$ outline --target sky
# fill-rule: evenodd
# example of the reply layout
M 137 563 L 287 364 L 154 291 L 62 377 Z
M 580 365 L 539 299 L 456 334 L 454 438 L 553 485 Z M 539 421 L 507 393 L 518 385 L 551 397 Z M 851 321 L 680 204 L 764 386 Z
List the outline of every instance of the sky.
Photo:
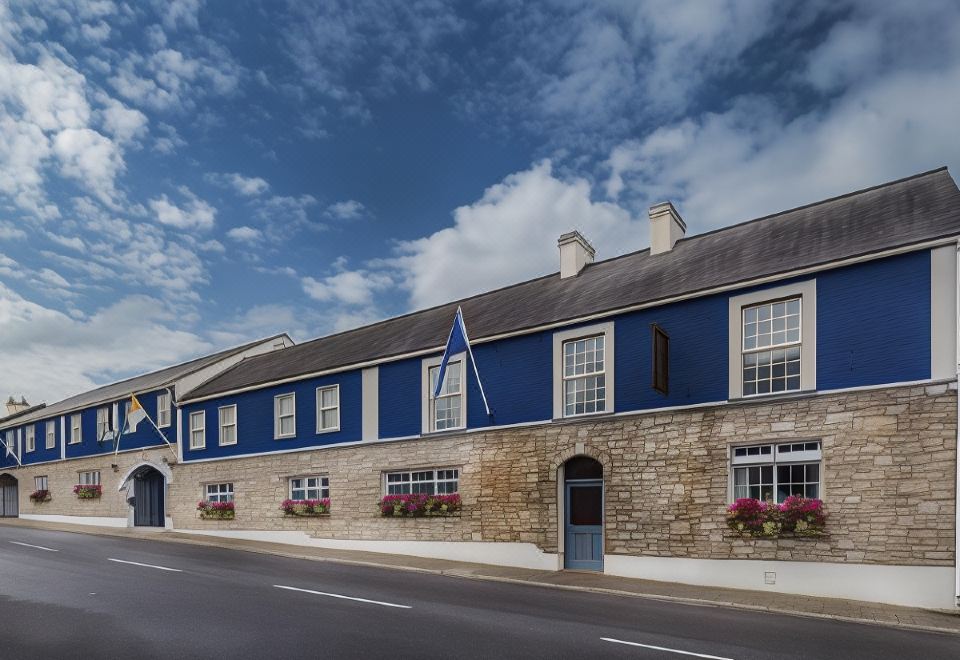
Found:
M 0 0 L 0 393 L 49 403 L 104 383 L 282 331 L 301 341 L 557 271 L 559 234 L 579 228 L 603 259 L 648 247 L 648 206 L 669 199 L 680 210 L 691 235 L 945 165 L 960 172 L 960 0 L 692 0 L 398 1 L 106 0 Z

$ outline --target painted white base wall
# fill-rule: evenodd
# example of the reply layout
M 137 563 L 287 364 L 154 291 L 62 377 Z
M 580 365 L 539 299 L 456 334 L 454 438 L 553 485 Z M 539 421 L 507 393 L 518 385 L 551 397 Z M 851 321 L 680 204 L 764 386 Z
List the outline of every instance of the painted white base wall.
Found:
M 937 609 L 956 609 L 953 587 L 954 571 L 953 567 L 885 565 L 749 560 L 719 560 L 613 555 L 604 555 L 604 573 L 626 577 L 688 584 L 849 599 Z M 766 584 L 766 577 L 774 578 L 775 584 Z
M 544 570 L 558 570 L 558 555 L 545 553 L 532 543 L 480 542 L 390 541 L 330 539 L 314 538 L 303 532 L 292 531 L 244 530 L 204 530 L 179 528 L 174 531 L 185 533 L 334 549 L 374 552 L 497 565 Z
M 32 520 L 46 522 L 113 527 L 128 527 L 127 518 L 113 517 L 78 516 L 62 515 L 53 515 L 21 514 L 19 517 L 26 520 Z

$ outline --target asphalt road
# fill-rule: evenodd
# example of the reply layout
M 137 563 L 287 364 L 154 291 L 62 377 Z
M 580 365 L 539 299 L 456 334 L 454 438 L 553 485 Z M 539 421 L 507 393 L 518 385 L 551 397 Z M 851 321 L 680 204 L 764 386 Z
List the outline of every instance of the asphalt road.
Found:
M 756 658 L 960 658 L 960 637 L 857 624 L 449 577 L 403 571 L 293 559 L 204 546 L 87 535 L 3 526 L 0 530 L 0 659 L 116 658 L 338 658 L 622 658 L 641 659 L 726 658 L 740 660 Z

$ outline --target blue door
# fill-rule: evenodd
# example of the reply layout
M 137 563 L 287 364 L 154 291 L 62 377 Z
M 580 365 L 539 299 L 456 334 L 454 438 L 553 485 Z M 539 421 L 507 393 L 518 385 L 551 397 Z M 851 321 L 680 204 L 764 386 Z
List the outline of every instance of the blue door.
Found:
M 565 508 L 565 568 L 603 571 L 603 480 L 566 481 Z

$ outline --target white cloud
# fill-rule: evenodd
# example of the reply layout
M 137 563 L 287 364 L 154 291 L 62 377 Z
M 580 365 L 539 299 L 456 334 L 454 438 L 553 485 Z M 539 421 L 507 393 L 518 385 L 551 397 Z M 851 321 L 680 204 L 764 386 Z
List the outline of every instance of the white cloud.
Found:
M 116 143 L 90 128 L 67 128 L 57 134 L 53 141 L 53 149 L 59 160 L 61 173 L 74 180 L 93 194 L 103 203 L 113 207 L 117 195 L 115 184 L 117 176 L 125 169 L 125 164 L 120 150 Z
M 238 226 L 227 231 L 227 236 L 232 239 L 241 243 L 254 244 L 262 240 L 263 236 L 262 232 L 258 229 L 247 226 Z
M 164 194 L 149 201 L 149 205 L 160 223 L 180 229 L 188 229 L 209 230 L 214 226 L 217 210 L 206 202 L 200 199 L 185 186 L 181 186 L 179 190 L 182 196 L 186 198 L 184 206 L 177 206 Z
M 266 192 L 270 188 L 269 184 L 265 179 L 258 177 L 250 177 L 237 173 L 209 173 L 204 177 L 209 181 L 218 185 L 231 188 L 241 195 L 251 197 L 258 196 Z
M 389 275 L 381 272 L 357 271 L 344 271 L 319 280 L 312 277 L 304 277 L 301 281 L 305 293 L 315 300 L 326 302 L 334 301 L 348 305 L 354 305 L 359 306 L 372 304 L 374 294 L 390 287 L 393 283 Z
M 325 211 L 326 216 L 339 220 L 351 220 L 362 216 L 366 211 L 364 204 L 352 199 L 335 203 L 328 206 Z
M 170 328 L 176 320 L 157 301 L 144 295 L 127 297 L 84 318 L 79 319 L 27 300 L 5 285 L 0 284 L 0 345 L 18 347 L 4 355 L 5 384 L 33 402 L 51 402 L 109 381 L 178 362 L 210 350 L 211 346 L 195 334 Z M 131 351 L 130 346 L 149 346 L 149 350 Z
M 590 184 L 584 179 L 562 180 L 553 176 L 551 161 L 542 161 L 530 169 L 510 175 L 500 183 L 488 188 L 477 202 L 454 211 L 454 225 L 417 240 L 400 242 L 400 256 L 390 262 L 398 269 L 404 286 L 410 293 L 413 308 L 422 308 L 492 289 L 536 276 L 556 272 L 559 267 L 557 240 L 561 234 L 577 228 L 594 244 L 600 258 L 607 258 L 641 247 L 646 241 L 646 223 L 632 221 L 629 213 L 615 204 L 592 201 Z
M 0 240 L 17 240 L 26 238 L 26 232 L 14 226 L 11 222 L 5 221 L 0 221 Z
M 46 232 L 46 236 L 52 241 L 62 246 L 78 251 L 83 252 L 86 247 L 82 239 L 75 236 L 71 237 L 65 236 L 51 232 Z

